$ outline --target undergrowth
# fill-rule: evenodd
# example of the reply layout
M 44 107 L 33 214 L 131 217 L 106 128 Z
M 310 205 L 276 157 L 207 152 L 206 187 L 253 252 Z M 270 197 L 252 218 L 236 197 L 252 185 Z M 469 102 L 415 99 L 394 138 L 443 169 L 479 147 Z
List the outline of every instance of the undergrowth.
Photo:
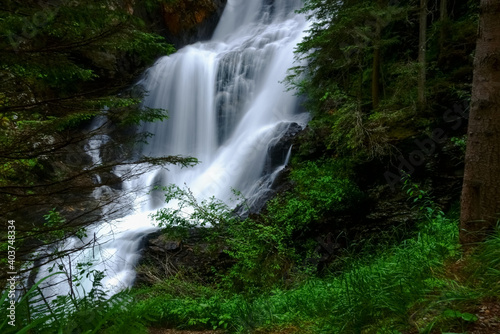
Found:
M 76 294 L 61 295 L 54 298 L 48 298 L 42 294 L 42 283 L 53 276 L 65 275 L 65 272 L 58 272 L 45 277 L 35 284 L 24 294 L 18 294 L 16 299 L 9 295 L 11 290 L 6 290 L 0 298 L 0 333 L 5 334 L 13 333 L 20 334 L 24 333 L 33 334 L 51 334 L 58 333 L 62 334 L 123 333 L 146 333 L 146 322 L 154 320 L 147 315 L 138 313 L 138 309 L 132 306 L 134 302 L 134 298 L 130 291 L 123 291 L 108 298 L 107 293 L 101 283 L 103 276 L 102 272 L 94 271 L 87 271 L 93 281 L 92 289 L 83 296 L 77 298 Z M 79 284 L 73 275 L 74 284 Z
M 216 287 L 206 287 L 204 293 L 190 296 L 158 293 L 161 284 L 142 292 L 143 299 L 137 305 L 143 313 L 148 314 L 157 319 L 156 325 L 169 327 L 223 329 L 232 333 L 274 333 L 282 330 L 288 333 L 437 333 L 445 332 L 464 333 L 468 327 L 479 319 L 474 312 L 483 299 L 498 298 L 500 283 L 500 232 L 493 236 L 478 248 L 476 254 L 463 258 L 458 240 L 458 222 L 452 213 L 448 218 L 421 188 L 406 179 L 404 189 L 420 215 L 420 220 L 415 229 L 401 242 L 387 243 L 387 236 L 380 236 L 384 241 L 384 247 L 377 247 L 377 238 L 364 243 L 365 250 L 358 252 L 348 252 L 336 261 L 342 261 L 342 271 L 332 272 L 330 276 L 321 278 L 309 274 L 305 280 L 299 281 L 292 287 L 275 285 L 269 289 L 263 289 L 259 294 L 237 293 Z M 458 264 L 460 274 L 451 273 Z M 307 166 L 312 171 L 316 166 Z
M 281 326 L 293 326 L 301 332 L 306 331 L 313 333 L 348 333 L 375 332 L 382 328 L 407 328 L 412 307 L 435 290 L 448 284 L 445 280 L 439 278 L 439 273 L 443 272 L 443 260 L 458 255 L 458 231 L 456 222 L 448 219 L 440 212 L 428 211 L 415 238 L 409 239 L 374 258 L 350 258 L 348 268 L 342 274 L 321 279 L 311 278 L 301 285 L 292 289 L 274 289 L 255 297 L 247 297 L 242 294 L 226 295 L 221 291 L 213 290 L 205 296 L 194 298 L 164 298 L 163 294 L 146 299 L 137 304 L 146 312 L 151 313 L 165 325 L 187 328 L 226 328 L 232 332 L 242 333 L 264 328 L 273 328 Z M 159 287 L 152 287 L 152 292 Z
M 478 321 L 477 308 L 484 301 L 498 301 L 500 294 L 500 228 L 472 254 L 462 255 L 458 241 L 458 223 L 439 210 L 418 187 L 407 183 L 406 191 L 421 213 L 421 218 L 413 234 L 404 241 L 385 247 L 370 255 L 366 252 L 352 253 L 339 260 L 344 261 L 342 272 L 332 272 L 329 276 L 320 278 L 311 274 L 288 287 L 276 285 L 267 289 L 262 288 L 259 293 L 244 291 L 238 293 L 222 285 L 208 285 L 180 274 L 150 287 L 122 292 L 109 299 L 105 298 L 98 278 L 91 293 L 80 299 L 62 297 L 50 304 L 41 302 L 37 285 L 17 301 L 15 328 L 8 325 L 6 320 L 8 301 L 6 293 L 2 296 L 2 315 L 4 320 L 0 327 L 1 333 L 147 333 L 147 327 L 191 329 L 217 329 L 229 333 L 336 333 L 391 334 L 412 333 L 466 333 L 471 324 Z

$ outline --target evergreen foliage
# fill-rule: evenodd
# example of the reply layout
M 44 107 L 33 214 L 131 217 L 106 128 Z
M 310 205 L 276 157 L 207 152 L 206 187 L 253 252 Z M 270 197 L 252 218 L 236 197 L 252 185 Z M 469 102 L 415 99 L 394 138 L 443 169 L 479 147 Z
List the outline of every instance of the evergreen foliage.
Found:
M 101 272 L 81 273 L 67 279 L 78 281 L 80 275 L 94 275 L 94 286 L 86 296 L 64 295 L 51 302 L 44 300 L 36 284 L 17 299 L 17 328 L 10 328 L 4 320 L 0 325 L 1 332 L 62 333 L 146 333 L 149 326 L 224 330 L 228 332 L 347 333 L 398 333 L 465 332 L 477 319 L 477 305 L 487 300 L 499 301 L 500 268 L 499 264 L 500 234 L 496 233 L 472 254 L 460 254 L 457 223 L 452 214 L 445 215 L 423 189 L 405 178 L 403 189 L 419 213 L 419 223 L 410 231 L 398 232 L 396 239 L 384 232 L 369 240 L 354 240 L 350 246 L 335 254 L 335 261 L 318 276 L 316 230 L 336 227 L 334 217 L 353 213 L 364 205 L 365 195 L 353 170 L 362 163 L 373 158 L 387 159 L 404 141 L 443 123 L 442 114 L 454 104 L 469 100 L 477 6 L 476 1 L 456 2 L 446 15 L 438 15 L 438 6 L 430 6 L 428 32 L 426 106 L 418 108 L 418 0 L 366 1 L 306 0 L 303 10 L 313 22 L 309 34 L 297 49 L 297 57 L 307 60 L 306 65 L 292 69 L 287 83 L 306 97 L 306 106 L 313 116 L 290 168 L 291 190 L 276 195 L 261 213 L 242 217 L 216 198 L 198 201 L 189 190 L 173 186 L 164 188 L 166 201 L 177 204 L 153 214 L 158 226 L 171 236 L 184 236 L 194 228 L 214 250 L 221 250 L 231 259 L 225 268 L 214 268 L 215 280 L 200 282 L 180 272 L 151 287 L 143 288 L 138 294 L 124 291 L 108 299 L 101 283 Z M 67 256 L 54 245 L 52 257 L 29 257 L 40 244 L 55 245 L 67 236 L 85 237 L 85 227 L 101 215 L 103 207 L 117 199 L 111 196 L 97 203 L 88 200 L 90 191 L 107 181 L 95 182 L 91 175 L 107 172 L 115 166 L 135 166 L 124 179 L 148 170 L 149 166 L 175 163 L 188 166 L 197 160 L 180 157 L 136 157 L 124 148 L 113 161 L 72 161 L 71 150 L 81 153 L 82 142 L 111 128 L 134 142 L 147 140 L 149 134 L 134 134 L 134 126 L 143 121 L 160 121 L 166 118 L 166 110 L 140 108 L 141 93 L 122 91 L 132 76 L 121 76 L 126 62 L 135 69 L 151 62 L 156 56 L 174 51 L 158 36 L 147 31 L 142 22 L 127 11 L 127 0 L 85 1 L 6 1 L 0 10 L 0 84 L 0 192 L 3 213 L 18 219 L 16 245 L 23 260 L 37 260 L 38 267 L 53 257 Z M 105 124 L 92 131 L 81 131 L 98 116 L 106 116 Z M 463 149 L 462 126 L 451 141 Z M 9 301 L 5 292 L 0 301 L 3 316 Z M 245 199 L 235 193 L 240 208 L 246 206 Z M 316 146 L 323 148 L 313 158 L 310 148 Z M 165 0 L 149 0 L 147 9 Z M 7 251 L 7 239 L 0 241 L 1 251 Z M 83 196 L 70 197 L 77 189 Z
M 174 52 L 173 47 L 165 43 L 163 38 L 148 31 L 142 21 L 127 11 L 126 1 L 8 1 L 3 1 L 0 11 L 0 137 L 0 192 L 1 210 L 8 219 L 16 220 L 16 250 L 19 263 L 36 260 L 39 266 L 48 259 L 33 257 L 34 251 L 42 241 L 47 245 L 55 244 L 62 238 L 80 233 L 81 229 L 99 218 L 103 207 L 117 200 L 113 196 L 97 201 L 90 196 L 94 188 L 111 183 L 104 178 L 97 182 L 94 175 L 106 175 L 117 165 L 134 166 L 129 172 L 124 174 L 123 179 L 134 177 L 154 165 L 176 164 L 193 165 L 196 159 L 179 157 L 133 157 L 128 147 L 139 141 L 145 141 L 149 135 L 137 133 L 132 126 L 142 121 L 160 121 L 168 117 L 165 110 L 140 107 L 141 92 L 128 92 L 124 89 L 143 66 L 150 64 L 156 57 Z M 95 163 L 89 158 L 92 153 L 85 144 L 89 138 L 98 138 L 111 130 L 123 134 L 120 147 L 110 139 L 108 146 L 119 152 L 116 158 Z M 97 117 L 106 120 L 100 127 L 88 130 L 90 122 Z M 0 236 L 0 241 L 3 245 L 7 240 Z M 54 256 L 64 255 L 53 251 Z M 50 217 L 45 222 L 43 215 Z
M 310 126 L 329 151 L 363 160 L 390 155 L 401 141 L 440 123 L 444 111 L 449 108 L 448 104 L 457 103 L 469 97 L 472 68 L 472 58 L 475 42 L 476 11 L 474 2 L 455 6 L 448 20 L 441 22 L 436 14 L 428 28 L 431 32 L 428 43 L 430 50 L 427 54 L 428 72 L 428 103 L 422 111 L 417 108 L 418 40 L 418 1 L 328 1 L 307 0 L 301 12 L 306 13 L 313 23 L 308 35 L 299 45 L 296 51 L 298 58 L 307 60 L 307 64 L 293 69 L 287 80 L 301 94 L 307 97 L 306 107 L 314 114 Z M 457 51 L 456 44 L 462 44 L 461 48 Z M 431 6 L 433 13 L 438 10 Z

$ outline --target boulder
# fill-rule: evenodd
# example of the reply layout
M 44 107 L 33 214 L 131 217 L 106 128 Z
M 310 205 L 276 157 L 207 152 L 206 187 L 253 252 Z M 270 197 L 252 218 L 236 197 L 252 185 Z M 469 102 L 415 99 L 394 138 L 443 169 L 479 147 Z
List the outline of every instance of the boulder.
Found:
M 153 233 L 146 237 L 143 248 L 141 252 L 141 258 L 136 269 L 137 274 L 135 285 L 147 285 L 156 283 L 180 272 L 186 274 L 207 279 L 214 276 L 213 268 L 222 268 L 227 267 L 227 264 L 232 261 L 229 257 L 223 250 L 203 240 L 200 234 L 200 230 L 195 228 L 190 230 L 187 236 L 180 238 L 160 231 Z

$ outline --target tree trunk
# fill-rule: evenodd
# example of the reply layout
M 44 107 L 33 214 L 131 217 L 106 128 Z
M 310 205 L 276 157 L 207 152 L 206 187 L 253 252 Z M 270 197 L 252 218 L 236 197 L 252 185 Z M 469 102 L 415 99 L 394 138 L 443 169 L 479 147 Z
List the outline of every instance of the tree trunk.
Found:
M 425 108 L 426 100 L 425 90 L 426 78 L 426 39 L 427 17 L 427 0 L 420 0 L 420 4 L 419 37 L 419 44 L 418 61 L 419 65 L 418 78 L 418 105 L 421 110 Z
M 380 100 L 380 77 L 381 49 L 381 36 L 382 26 L 380 20 L 377 14 L 375 26 L 374 47 L 373 61 L 372 70 L 372 83 L 371 87 L 372 97 L 372 104 L 374 110 L 378 107 Z M 382 7 L 382 0 L 377 1 L 379 11 Z
M 440 55 L 442 56 L 444 52 L 444 46 L 446 35 L 446 26 L 448 17 L 447 4 L 447 0 L 441 0 L 440 5 L 440 40 L 439 38 Z
M 440 3 L 440 20 L 442 21 L 448 18 L 447 10 L 447 5 L 448 1 L 446 0 L 441 0 Z
M 500 0 L 481 0 L 480 9 L 479 34 L 475 53 L 471 108 L 469 121 L 464 180 L 461 202 L 461 222 L 460 239 L 463 245 L 467 245 L 483 240 L 486 234 L 494 228 L 500 213 L 500 18 Z

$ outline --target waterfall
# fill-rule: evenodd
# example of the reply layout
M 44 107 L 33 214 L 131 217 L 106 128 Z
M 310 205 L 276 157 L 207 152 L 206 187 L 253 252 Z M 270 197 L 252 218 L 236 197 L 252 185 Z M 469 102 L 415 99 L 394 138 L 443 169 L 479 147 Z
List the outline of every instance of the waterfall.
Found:
M 157 169 L 125 184 L 122 190 L 131 192 L 140 187 L 174 183 L 180 186 L 186 184 L 198 198 L 213 196 L 224 201 L 229 199 L 234 188 L 248 198 L 256 198 L 266 192 L 279 171 L 288 162 L 290 150 L 284 152 L 283 160 L 270 171 L 265 168 L 269 147 L 284 135 L 291 124 L 297 123 L 304 127 L 309 115 L 299 112 L 297 97 L 280 83 L 286 76 L 288 69 L 294 66 L 294 48 L 302 38 L 307 25 L 305 17 L 293 12 L 301 6 L 301 0 L 229 0 L 212 39 L 207 42 L 190 45 L 169 56 L 159 59 L 144 75 L 138 84 L 147 92 L 143 105 L 153 108 L 166 108 L 169 112 L 169 119 L 163 122 L 143 124 L 142 130 L 155 134 L 141 149 L 142 154 L 153 156 L 180 155 L 197 157 L 201 163 L 191 169 L 168 166 L 168 170 Z M 137 252 L 142 236 L 154 230 L 148 215 L 164 204 L 156 192 L 148 194 L 137 194 L 135 202 L 136 213 L 100 226 L 88 237 L 98 236 L 98 245 L 73 257 L 72 263 L 94 261 L 98 270 L 104 270 L 106 277 L 103 282 L 112 292 L 131 285 L 135 277 L 133 268 L 138 258 Z M 78 241 L 68 240 L 68 247 Z M 83 284 L 84 290 L 89 291 L 90 287 Z

